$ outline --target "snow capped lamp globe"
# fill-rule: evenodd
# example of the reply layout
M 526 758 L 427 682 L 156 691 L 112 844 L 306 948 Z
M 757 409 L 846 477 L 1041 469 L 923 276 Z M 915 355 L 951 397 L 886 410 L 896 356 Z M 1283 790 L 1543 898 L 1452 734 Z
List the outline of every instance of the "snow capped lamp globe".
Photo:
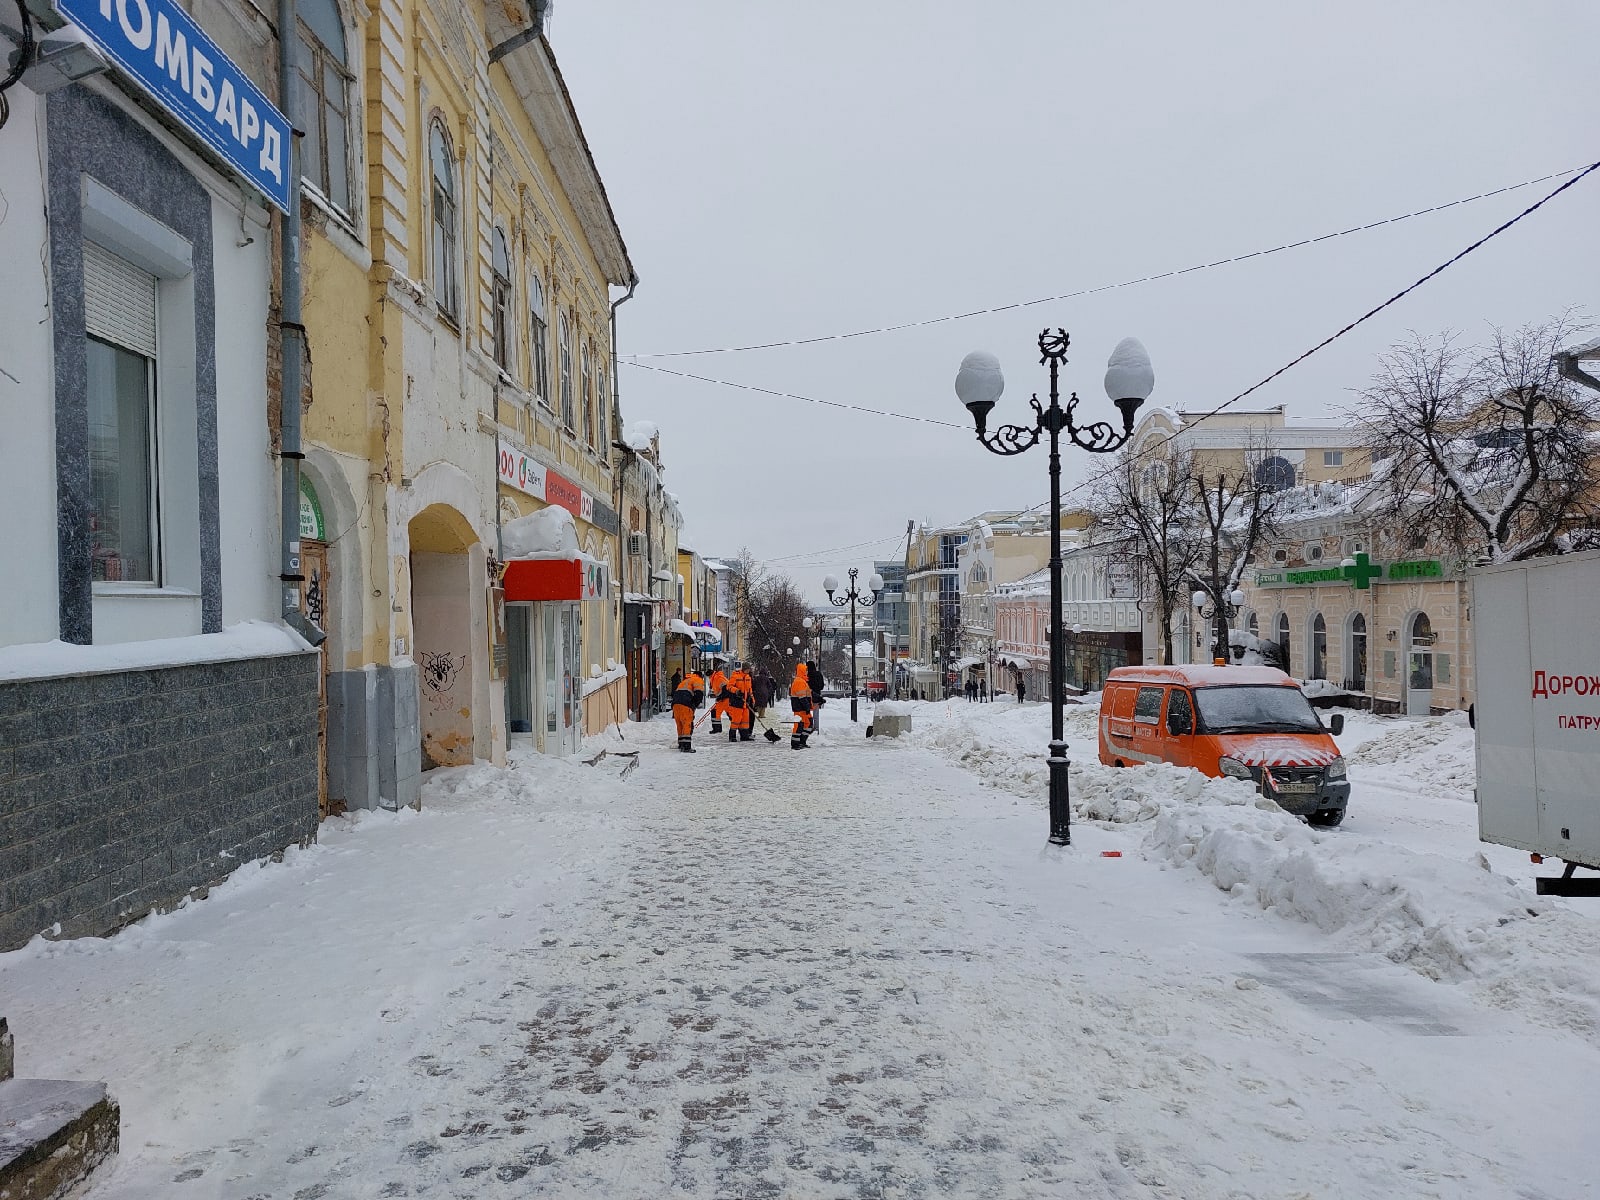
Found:
M 885 582 L 881 574 L 875 573 L 868 579 L 868 586 L 874 594 L 880 593 L 884 590 Z
M 1203 609 L 1209 597 L 1208 592 L 1198 589 L 1192 593 L 1192 603 L 1196 609 Z
M 1063 596 L 1060 535 L 1061 517 L 1060 442 L 1063 431 L 1072 444 L 1097 455 L 1118 452 L 1131 438 L 1138 410 L 1153 392 L 1155 376 L 1149 355 L 1138 338 L 1123 338 L 1111 352 L 1104 378 L 1105 390 L 1122 417 L 1120 431 L 1112 421 L 1098 421 L 1081 427 L 1074 421 L 1080 398 L 1072 392 L 1063 406 L 1060 395 L 1060 375 L 1071 342 L 1066 330 L 1042 330 L 1036 342 L 1049 374 L 1048 406 L 1035 394 L 1030 401 L 1036 420 L 1030 425 L 1003 425 L 991 432 L 987 428 L 987 418 L 1004 390 L 1004 377 L 997 357 L 986 351 L 975 351 L 962 358 L 954 383 L 957 396 L 972 417 L 978 441 L 990 452 L 1004 456 L 1020 455 L 1048 436 L 1050 488 L 1050 607 L 1052 627 L 1061 627 Z M 1052 729 L 1048 762 L 1049 842 L 1055 845 L 1070 845 L 1070 798 L 1063 711 L 1065 672 L 1062 638 L 1056 638 L 1050 648 L 1050 690 Z

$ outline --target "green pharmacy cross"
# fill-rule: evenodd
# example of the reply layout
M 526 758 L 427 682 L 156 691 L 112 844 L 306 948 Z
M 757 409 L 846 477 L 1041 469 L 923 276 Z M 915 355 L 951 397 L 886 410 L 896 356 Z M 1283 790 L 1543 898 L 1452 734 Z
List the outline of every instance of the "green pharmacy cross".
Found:
M 1381 565 L 1372 564 L 1367 553 L 1361 552 L 1353 556 L 1354 561 L 1350 564 L 1342 566 L 1342 573 L 1346 579 L 1350 580 L 1357 590 L 1369 590 L 1371 579 L 1383 576 L 1383 569 Z

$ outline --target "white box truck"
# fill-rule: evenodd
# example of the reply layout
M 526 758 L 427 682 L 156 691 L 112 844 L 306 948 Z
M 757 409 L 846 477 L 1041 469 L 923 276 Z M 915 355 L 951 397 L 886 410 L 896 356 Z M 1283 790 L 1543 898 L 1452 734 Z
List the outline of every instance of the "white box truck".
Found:
M 1480 839 L 1566 862 L 1564 874 L 1536 880 L 1539 894 L 1600 895 L 1600 878 L 1574 875 L 1577 866 L 1600 871 L 1600 551 L 1479 567 L 1470 571 L 1474 665 L 1477 793 Z

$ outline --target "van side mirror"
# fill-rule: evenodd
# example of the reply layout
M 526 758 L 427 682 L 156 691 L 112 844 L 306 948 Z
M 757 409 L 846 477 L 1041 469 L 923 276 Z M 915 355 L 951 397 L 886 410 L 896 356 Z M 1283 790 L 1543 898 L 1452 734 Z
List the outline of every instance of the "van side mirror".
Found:
M 1335 713 L 1330 718 L 1329 725 L 1331 733 L 1335 736 L 1342 734 L 1345 722 L 1343 714 Z

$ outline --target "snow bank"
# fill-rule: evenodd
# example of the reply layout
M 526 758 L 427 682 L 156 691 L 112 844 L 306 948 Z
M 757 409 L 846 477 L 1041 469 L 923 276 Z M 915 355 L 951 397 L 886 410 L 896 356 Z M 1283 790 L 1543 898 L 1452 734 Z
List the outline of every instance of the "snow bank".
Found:
M 288 627 L 269 621 L 245 621 L 217 633 L 174 638 L 85 646 L 58 641 L 0 647 L 0 681 L 140 670 L 295 654 L 311 650 L 309 644 Z
M 1534 1020 L 1600 1042 L 1600 923 L 1493 870 L 1485 854 L 1424 853 L 1349 830 L 1314 830 L 1239 780 L 1217 779 L 1164 764 L 1115 769 L 1098 763 L 1098 706 L 1079 705 L 1064 713 L 1074 819 L 1109 826 L 1143 827 L 1143 853 L 1173 868 L 1194 869 L 1239 902 L 1322 929 L 1352 951 L 1378 954 L 1433 980 L 1466 984 L 1493 1006 L 1522 1009 Z M 915 716 L 914 731 L 900 742 L 932 749 L 1006 791 L 1045 803 L 1049 708 L 942 701 L 904 704 Z M 1406 721 L 1353 714 L 1347 756 L 1352 763 L 1387 763 L 1391 782 L 1403 781 L 1407 788 L 1470 792 L 1473 769 L 1471 730 L 1455 720 Z M 1364 799 L 1357 781 L 1351 811 L 1359 812 Z

